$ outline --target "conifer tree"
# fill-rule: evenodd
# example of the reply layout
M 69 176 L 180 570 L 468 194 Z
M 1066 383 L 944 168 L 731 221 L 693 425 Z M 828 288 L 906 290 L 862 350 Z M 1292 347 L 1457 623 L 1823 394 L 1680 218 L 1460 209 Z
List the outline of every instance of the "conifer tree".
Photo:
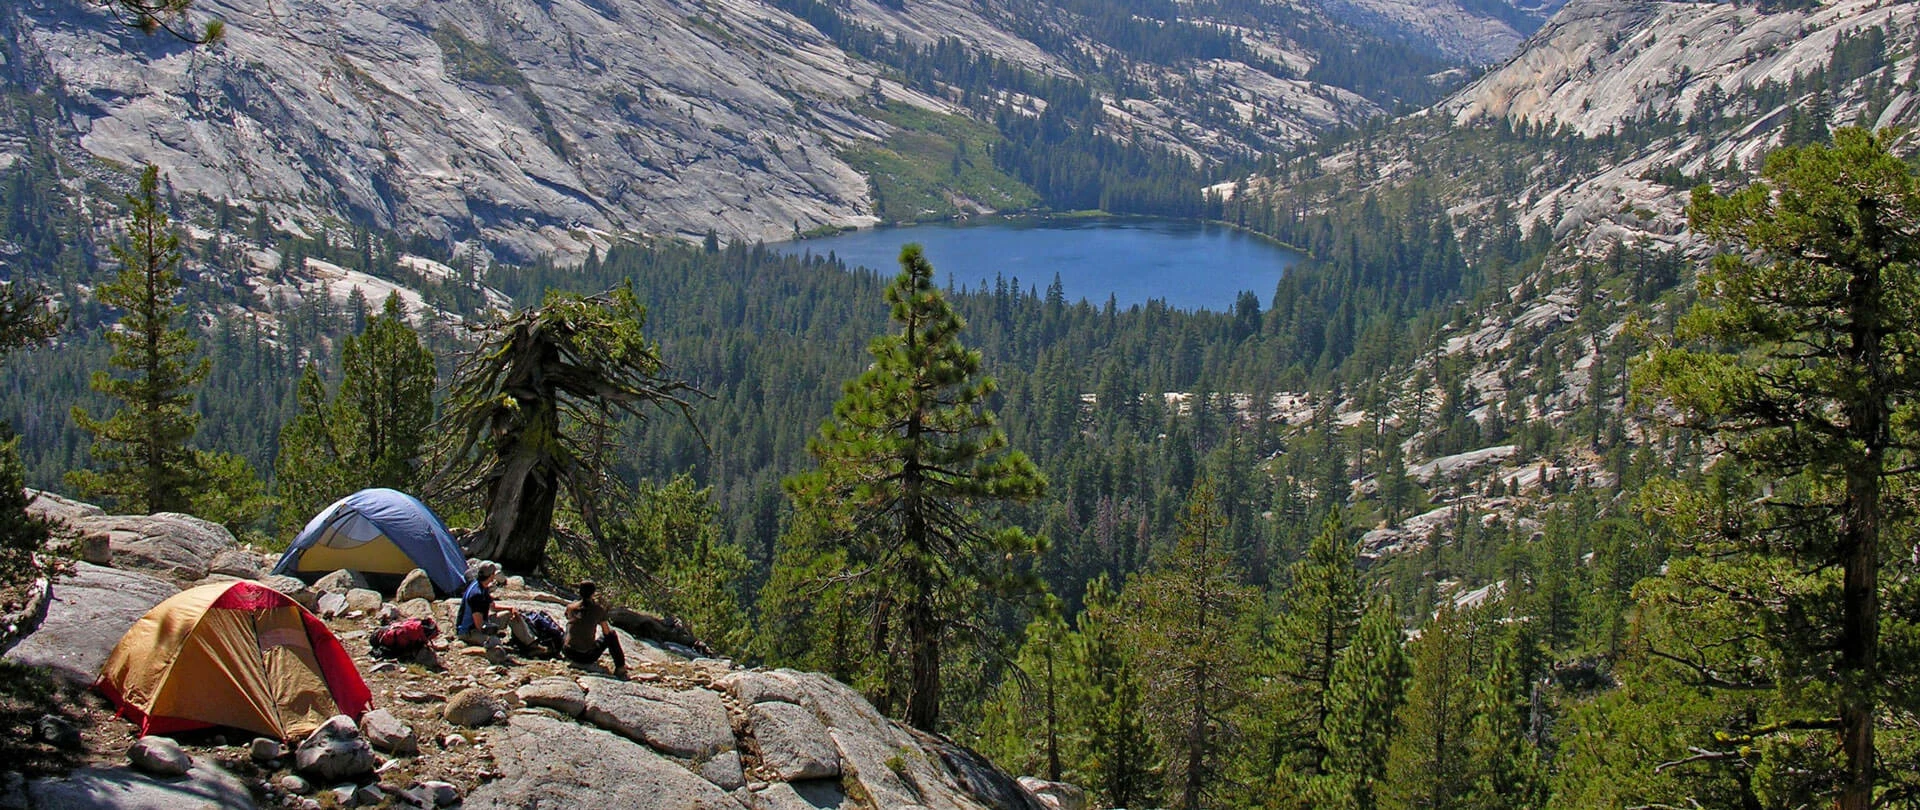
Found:
M 34 555 L 44 547 L 50 532 L 47 522 L 34 517 L 26 511 L 29 501 L 25 489 L 24 473 L 18 454 L 19 437 L 14 436 L 9 422 L 0 419 L 0 592 L 35 576 L 42 570 Z M 57 333 L 60 320 L 47 306 L 45 297 L 40 291 L 19 282 L 0 282 L 0 359 L 13 350 L 47 341 Z
M 417 482 L 417 466 L 427 442 L 427 429 L 433 418 L 432 392 L 435 380 L 434 358 L 406 320 L 406 306 L 397 293 L 385 301 L 381 314 L 369 320 L 362 333 L 345 341 L 341 351 L 342 379 L 339 397 L 353 417 L 356 439 L 350 446 L 357 461 L 351 466 L 364 476 L 365 486 L 411 490 Z
M 1909 772 L 1914 759 L 1900 720 L 1920 709 L 1913 690 L 1887 688 L 1917 676 L 1911 645 L 1919 617 L 1905 591 L 1913 573 L 1908 553 L 1888 554 L 1895 542 L 1910 546 L 1910 531 L 1894 518 L 1911 509 L 1920 432 L 1920 181 L 1912 166 L 1891 152 L 1892 135 L 1849 128 L 1835 132 L 1832 145 L 1781 149 L 1768 156 L 1759 181 L 1725 197 L 1697 188 L 1688 216 L 1697 231 L 1730 246 L 1699 279 L 1700 301 L 1681 321 L 1676 344 L 1653 350 L 1635 377 L 1642 390 L 1670 399 L 1686 428 L 1714 433 L 1763 485 L 1762 510 L 1729 532 L 1704 531 L 1691 538 L 1664 576 L 1646 590 L 1685 624 L 1687 613 L 1735 618 L 1724 643 L 1656 651 L 1695 672 L 1702 688 L 1759 691 L 1781 700 L 1715 740 L 1700 740 L 1702 762 L 1753 767 L 1751 753 L 1799 749 L 1777 746 L 1814 727 L 1831 729 L 1838 768 L 1814 766 L 1803 801 L 1861 810 L 1877 805 L 1876 790 Z M 1757 645 L 1779 655 L 1781 669 L 1756 670 L 1737 660 L 1724 676 L 1713 659 L 1729 650 Z M 1885 747 L 1875 742 L 1883 727 L 1903 738 Z M 1759 771 L 1780 776 L 1808 766 L 1796 765 Z
M 1465 742 L 1473 781 L 1464 806 L 1476 810 L 1533 810 L 1546 806 L 1543 765 L 1528 725 L 1531 693 L 1528 681 L 1521 669 L 1520 639 L 1511 634 L 1496 646 L 1490 671 L 1477 684 L 1470 735 Z
M 1403 632 L 1391 598 L 1376 600 L 1363 617 L 1351 642 L 1335 664 L 1329 689 L 1327 722 L 1321 727 L 1319 739 L 1325 754 L 1315 792 L 1318 806 L 1343 810 L 1375 810 L 1379 805 L 1375 794 L 1386 775 L 1390 747 L 1397 730 L 1396 714 L 1403 702 L 1410 669 L 1402 644 Z
M 1385 779 L 1376 790 L 1380 806 L 1386 810 L 1455 810 L 1462 808 L 1472 782 L 1467 766 L 1466 743 L 1475 704 L 1475 629 L 1467 615 L 1445 603 L 1410 646 L 1412 676 L 1398 716 L 1398 728 L 1391 743 Z
M 1265 664 L 1271 675 L 1264 699 L 1257 701 L 1262 737 L 1253 784 L 1267 783 L 1269 791 L 1280 789 L 1271 780 L 1303 778 L 1317 772 L 1326 756 L 1321 740 L 1331 711 L 1329 703 L 1335 664 L 1348 645 L 1363 609 L 1353 546 L 1346 538 L 1344 524 L 1336 512 L 1324 520 L 1320 531 L 1310 542 L 1306 556 L 1291 567 L 1288 587 L 1281 597 L 1270 649 L 1265 653 Z
M 918 245 L 908 244 L 900 253 L 901 272 L 884 293 L 899 331 L 877 337 L 867 346 L 874 363 L 846 386 L 832 416 L 808 446 L 818 468 L 787 481 L 801 535 L 844 549 L 847 569 L 836 575 L 872 585 L 870 650 L 900 649 L 905 660 L 905 684 L 889 684 L 888 695 L 905 693 L 907 722 L 921 729 L 937 730 L 941 711 L 943 647 L 972 611 L 966 606 L 987 592 L 1033 587 L 1021 570 L 1043 545 L 1018 528 L 994 528 L 988 509 L 999 503 L 1031 500 L 1044 492 L 1045 480 L 1025 454 L 1008 448 L 1006 437 L 986 403 L 996 386 L 980 373 L 981 355 L 958 340 L 965 323 L 950 307 Z
M 182 285 L 175 272 L 184 255 L 161 202 L 157 167 L 147 166 L 140 177 L 138 192 L 127 198 L 131 216 L 125 241 L 111 248 L 122 269 L 113 281 L 96 290 L 100 302 L 123 312 L 119 327 L 106 335 L 113 350 L 109 364 L 133 375 L 121 378 L 102 370 L 93 374 L 92 388 L 121 401 L 122 407 L 104 420 L 94 419 L 77 405 L 72 411 L 75 422 L 94 436 L 92 454 L 101 469 L 72 471 L 67 478 L 83 496 L 104 498 L 117 508 L 143 513 L 187 510 L 201 475 L 189 445 L 200 420 L 193 408 L 192 388 L 206 377 L 209 367 L 207 360 L 191 361 L 198 344 L 177 322 L 187 309 L 175 301 Z
M 1078 713 L 1087 717 L 1086 786 L 1112 807 L 1131 807 L 1155 802 L 1160 768 L 1144 705 L 1146 689 L 1134 660 L 1135 651 L 1128 642 L 1126 602 L 1114 591 L 1104 573 L 1089 583 L 1076 628 L 1079 656 L 1087 681 L 1084 691 L 1078 694 Z
M 485 530 L 472 552 L 514 571 L 534 572 L 545 562 L 556 509 L 563 491 L 594 537 L 604 537 L 601 520 L 611 479 L 608 437 L 617 413 L 644 420 L 652 407 L 673 409 L 690 418 L 690 405 L 681 395 L 691 387 L 668 376 L 657 345 L 643 336 L 644 311 L 628 285 L 592 297 L 550 291 L 540 307 L 521 310 L 491 326 L 481 343 L 465 357 L 445 403 L 437 458 L 441 464 L 428 488 L 439 493 L 480 492 L 486 517 Z
M 1133 641 L 1148 690 L 1146 706 L 1160 749 L 1167 753 L 1166 772 L 1169 792 L 1177 798 L 1176 806 L 1188 810 L 1211 806 L 1224 787 L 1223 772 L 1239 732 L 1229 721 L 1245 698 L 1255 592 L 1238 582 L 1224 545 L 1226 519 L 1217 509 L 1209 482 L 1196 483 L 1183 516 L 1180 539 L 1155 570 L 1128 583 L 1127 594 L 1136 614 Z
M 334 500 L 356 490 L 347 465 L 351 439 L 345 428 L 352 423 L 339 401 L 330 401 L 325 383 L 315 366 L 310 363 L 304 367 L 296 389 L 296 414 L 281 428 L 275 467 L 275 491 L 280 503 L 280 531 L 286 535 L 299 531 L 311 517 Z

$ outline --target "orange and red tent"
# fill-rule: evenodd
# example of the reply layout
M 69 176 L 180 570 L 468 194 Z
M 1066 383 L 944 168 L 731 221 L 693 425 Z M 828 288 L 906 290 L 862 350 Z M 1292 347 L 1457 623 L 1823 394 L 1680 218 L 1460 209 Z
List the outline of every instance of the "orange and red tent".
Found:
M 372 694 L 346 651 L 322 621 L 285 595 L 256 582 L 238 581 L 195 586 L 164 601 L 136 621 L 109 655 L 96 686 L 118 706 L 118 713 L 140 724 L 143 735 L 221 726 L 243 729 L 284 740 L 306 735 L 337 713 L 357 718 L 369 708 Z

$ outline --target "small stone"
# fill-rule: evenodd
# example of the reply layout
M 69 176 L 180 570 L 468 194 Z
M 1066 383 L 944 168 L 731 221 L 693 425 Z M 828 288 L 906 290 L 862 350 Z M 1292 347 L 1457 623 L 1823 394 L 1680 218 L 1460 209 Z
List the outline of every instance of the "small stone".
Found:
M 430 578 L 423 570 L 417 568 L 408 573 L 396 589 L 394 600 L 400 602 L 417 599 L 430 600 L 435 596 L 434 587 Z
M 377 784 L 370 784 L 357 787 L 351 794 L 353 801 L 359 806 L 376 806 L 382 803 L 386 798 L 386 792 Z
M 435 614 L 433 603 L 426 599 L 401 600 L 396 598 L 394 603 L 396 612 L 403 618 L 435 619 Z
M 402 617 L 397 607 L 390 603 L 384 603 L 374 614 L 374 620 L 378 623 L 383 625 L 392 623 L 398 621 Z
M 387 672 L 396 672 L 401 670 L 400 665 L 390 661 L 386 661 L 375 665 L 369 670 L 369 674 L 377 674 Z
M 444 695 L 434 692 L 408 690 L 400 692 L 398 696 L 400 700 L 412 703 L 440 702 L 446 699 Z
M 129 760 L 135 768 L 163 777 L 182 776 L 188 773 L 192 766 L 191 758 L 175 741 L 164 737 L 146 736 L 137 740 L 129 750 Z
M 458 803 L 463 799 L 458 787 L 448 782 L 431 780 L 418 783 L 418 787 L 427 793 L 434 807 L 446 807 Z
M 358 778 L 372 771 L 376 763 L 372 747 L 361 735 L 354 721 L 345 715 L 336 715 L 320 726 L 300 744 L 295 753 L 296 771 L 329 782 Z
M 746 782 L 741 760 L 737 751 L 728 750 L 699 765 L 698 773 L 719 788 L 730 791 L 743 787 Z
M 337 805 L 347 807 L 357 806 L 354 797 L 357 786 L 352 784 L 346 784 L 331 788 L 329 792 L 333 795 L 334 800 Z
M 469 727 L 486 726 L 503 720 L 508 712 L 506 704 L 487 690 L 475 687 L 463 690 L 450 697 L 443 712 L 444 719 L 451 724 Z
M 464 736 L 457 734 L 448 734 L 440 740 L 441 747 L 446 750 L 453 750 L 465 747 L 471 743 Z
M 35 723 L 35 735 L 40 740 L 61 749 L 73 750 L 82 747 L 83 741 L 79 731 L 74 725 L 58 715 L 47 714 L 41 716 Z
M 364 714 L 360 722 L 359 729 L 364 738 L 377 749 L 402 756 L 412 756 L 418 753 L 418 742 L 413 729 L 386 709 L 377 709 Z
M 288 774 L 283 776 L 278 780 L 278 784 L 281 789 L 291 794 L 304 796 L 312 792 L 314 787 L 305 779 L 295 774 Z
M 270 738 L 260 737 L 252 740 L 249 753 L 251 758 L 257 762 L 270 762 L 286 755 L 286 748 L 280 741 Z
M 370 614 L 379 610 L 383 604 L 380 592 L 362 587 L 352 589 L 346 592 L 345 597 L 349 611 L 358 611 Z

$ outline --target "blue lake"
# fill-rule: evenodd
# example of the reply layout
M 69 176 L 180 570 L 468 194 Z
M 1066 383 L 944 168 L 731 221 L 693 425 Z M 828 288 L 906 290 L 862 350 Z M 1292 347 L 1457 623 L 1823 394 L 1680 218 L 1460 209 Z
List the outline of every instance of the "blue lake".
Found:
M 1122 308 L 1157 298 L 1178 309 L 1228 311 L 1241 291 L 1253 291 L 1266 306 L 1284 269 L 1299 260 L 1300 255 L 1261 237 L 1221 225 L 1153 218 L 1095 218 L 1087 219 L 994 219 L 983 222 L 941 223 L 869 229 L 771 246 L 788 253 L 833 254 L 851 266 L 865 266 L 890 275 L 898 270 L 898 255 L 904 243 L 919 242 L 944 284 L 971 289 L 994 286 L 997 278 L 1017 279 L 1021 289 L 1047 290 L 1057 272 L 1069 301 L 1086 300 L 1102 305 L 1111 294 Z

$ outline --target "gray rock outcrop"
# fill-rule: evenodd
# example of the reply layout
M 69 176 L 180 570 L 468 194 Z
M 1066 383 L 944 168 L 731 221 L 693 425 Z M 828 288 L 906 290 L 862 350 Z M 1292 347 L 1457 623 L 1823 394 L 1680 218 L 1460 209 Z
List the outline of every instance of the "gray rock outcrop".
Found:
M 78 562 L 73 573 L 55 581 L 46 616 L 38 630 L 7 652 L 5 659 L 33 666 L 45 666 L 78 683 L 93 683 L 110 652 L 131 625 L 144 613 L 179 590 L 174 584 L 145 574 Z
M 747 810 L 736 798 L 675 762 L 642 745 L 616 734 L 537 714 L 516 714 L 495 740 L 493 754 L 502 778 L 482 784 L 467 796 L 464 806 L 473 810 L 489 810 L 531 807 L 621 807 L 636 810 Z
M 98 515 L 70 519 L 67 524 L 76 531 L 84 533 L 102 533 L 108 535 L 114 567 L 150 573 L 184 586 L 207 577 L 215 560 L 224 552 L 239 550 L 232 533 L 220 525 L 189 515 L 177 513 L 160 513 L 152 515 Z
M 761 761 L 780 781 L 791 781 L 837 777 L 840 773 L 839 755 L 826 729 L 810 711 L 796 704 L 773 701 L 752 704 L 747 710 L 747 731 L 757 743 Z
M 173 808 L 216 808 L 220 810 L 250 810 L 256 806 L 246 786 L 241 780 L 206 759 L 195 759 L 184 777 L 159 778 L 127 768 L 82 767 L 61 777 L 30 780 L 26 786 L 26 806 L 42 810 L 169 810 Z
M 678 690 L 645 684 L 599 678 L 587 678 L 582 680 L 588 696 L 582 717 L 601 727 L 647 745 L 666 755 L 702 762 L 736 746 L 727 709 L 716 692 L 699 688 Z

